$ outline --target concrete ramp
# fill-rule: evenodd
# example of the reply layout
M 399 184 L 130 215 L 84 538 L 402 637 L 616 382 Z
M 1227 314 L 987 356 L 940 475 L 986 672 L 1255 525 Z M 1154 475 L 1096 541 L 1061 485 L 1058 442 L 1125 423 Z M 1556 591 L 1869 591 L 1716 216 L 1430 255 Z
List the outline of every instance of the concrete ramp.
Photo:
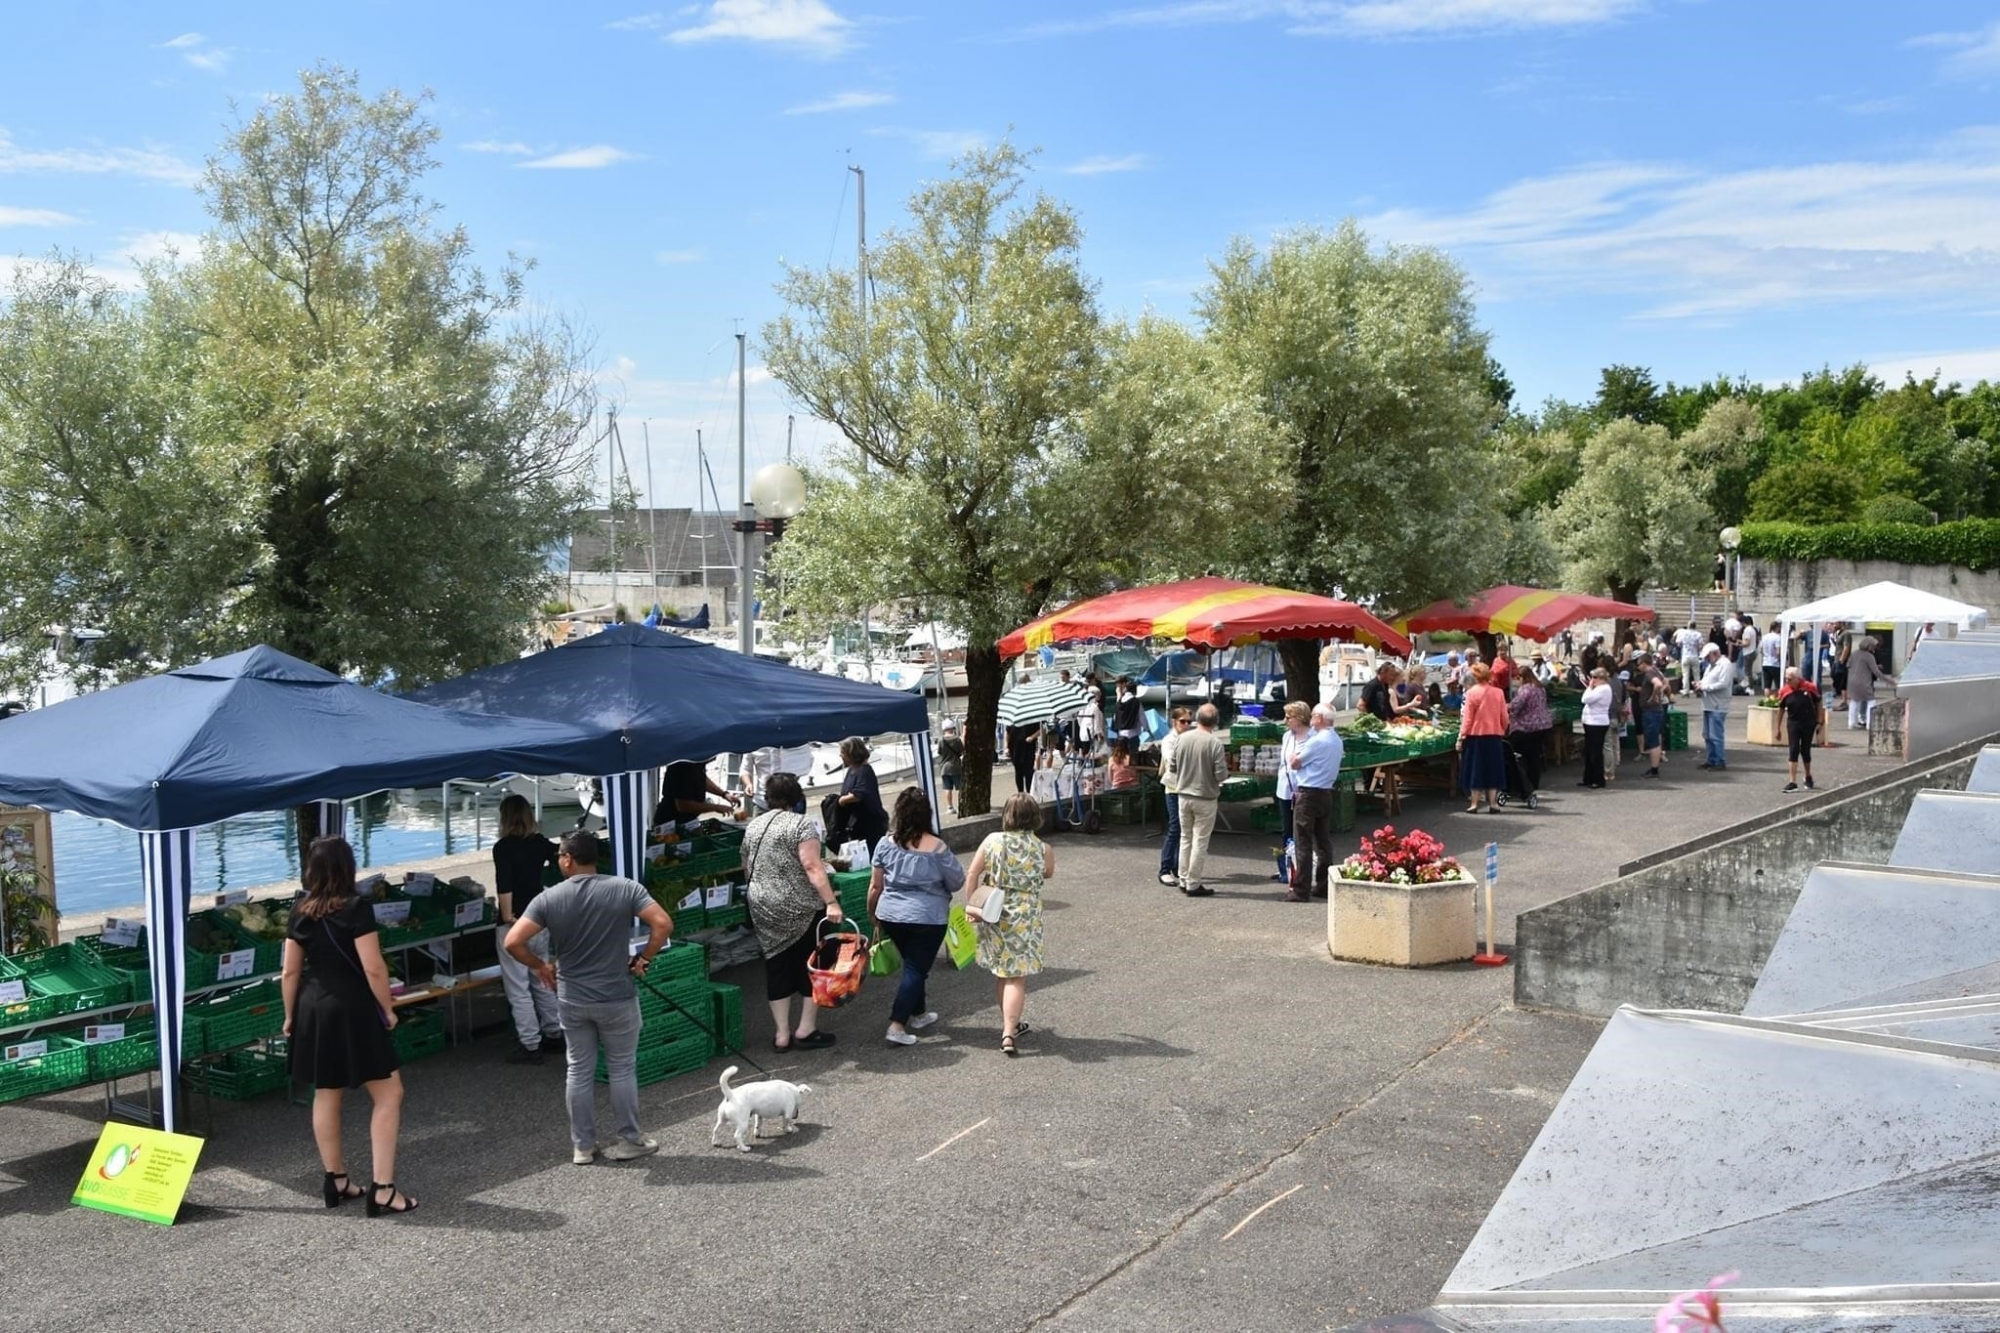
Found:
M 2000 794 L 1927 790 L 1915 794 L 1888 862 L 1892 866 L 1986 874 L 2000 873 Z
M 2000 642 L 1926 638 L 1898 676 L 1899 681 L 1909 682 L 2000 675 Z
M 1763 1330 L 1861 1328 L 2000 1330 L 2000 1053 L 1772 1020 L 1627 1009 L 1614 1017 L 1449 1279 L 1432 1312 L 1443 1328 L 1575 1329 L 1641 1327 L 1663 1300 L 1729 1269 L 1741 1272 L 1728 1302 L 1730 1326 Z
M 1815 1027 L 1909 1038 L 1918 1041 L 1978 1047 L 2000 1052 L 2000 986 L 1991 990 L 1956 998 L 1823 1011 L 1790 1017 L 1789 1021 Z M 1978 973 L 1991 983 L 1990 969 L 1979 969 Z
M 1812 870 L 1742 1012 L 1751 1017 L 1776 1017 L 1837 1008 L 1859 1008 L 2000 992 L 2000 877 L 1906 868 L 1826 863 Z
M 1964 789 L 1972 793 L 2000 794 L 2000 746 L 1986 746 L 1978 753 Z

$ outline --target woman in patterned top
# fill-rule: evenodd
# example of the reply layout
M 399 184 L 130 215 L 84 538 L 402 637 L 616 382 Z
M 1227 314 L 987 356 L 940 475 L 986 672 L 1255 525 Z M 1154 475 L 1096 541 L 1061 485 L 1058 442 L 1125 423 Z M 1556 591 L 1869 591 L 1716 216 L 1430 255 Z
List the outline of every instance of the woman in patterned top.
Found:
M 775 1026 L 774 1049 L 816 1049 L 834 1044 L 834 1034 L 817 1030 L 818 1008 L 813 1002 L 808 963 L 816 943 L 821 918 L 838 924 L 844 918 L 822 858 L 820 829 L 807 817 L 794 811 L 804 798 L 796 776 L 780 771 L 765 781 L 766 810 L 746 827 L 742 855 L 749 882 L 749 915 L 765 959 L 767 997 Z M 801 997 L 796 1030 L 790 1019 L 792 997 Z
M 988 836 L 976 852 L 965 875 L 968 905 L 979 890 L 990 885 L 1004 891 L 1004 908 L 999 921 L 990 924 L 974 919 L 978 937 L 978 962 L 996 976 L 1003 1021 L 1002 1052 L 1011 1057 L 1017 1054 L 1017 1037 L 1030 1029 L 1021 1017 L 1025 1002 L 1026 978 L 1042 970 L 1043 918 L 1042 892 L 1045 881 L 1055 874 L 1053 851 L 1035 834 L 1041 823 L 1040 808 L 1031 796 L 1017 793 L 1004 806 L 1000 832 Z

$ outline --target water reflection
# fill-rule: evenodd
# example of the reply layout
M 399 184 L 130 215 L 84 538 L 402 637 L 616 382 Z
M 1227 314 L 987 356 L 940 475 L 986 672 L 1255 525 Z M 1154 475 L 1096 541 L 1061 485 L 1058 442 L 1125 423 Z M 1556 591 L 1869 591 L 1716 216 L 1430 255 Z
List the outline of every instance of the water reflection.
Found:
M 349 834 L 361 866 L 386 865 L 489 848 L 496 834 L 498 794 L 454 787 L 448 806 L 434 789 L 420 802 L 379 793 L 348 804 Z M 138 835 L 111 823 L 61 812 L 51 817 L 59 907 L 65 912 L 97 911 L 134 905 L 144 898 Z M 214 892 L 296 878 L 300 862 L 295 827 L 288 811 L 240 816 L 201 830 L 196 839 L 195 892 Z M 545 807 L 542 826 L 553 835 L 574 825 L 580 812 L 574 807 Z

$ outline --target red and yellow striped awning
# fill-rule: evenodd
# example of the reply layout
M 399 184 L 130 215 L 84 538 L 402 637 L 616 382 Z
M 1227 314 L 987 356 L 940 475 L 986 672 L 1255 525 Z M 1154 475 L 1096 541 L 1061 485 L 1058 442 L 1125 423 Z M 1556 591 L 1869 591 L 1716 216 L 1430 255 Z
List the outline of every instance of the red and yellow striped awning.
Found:
M 1277 639 L 1359 639 L 1403 656 L 1412 649 L 1408 638 L 1355 603 L 1273 587 L 1208 577 L 1177 583 L 1125 590 L 1071 605 L 1012 632 L 997 644 L 1003 659 L 1049 647 L 1089 642 L 1161 640 L 1209 649 Z
M 1657 612 L 1650 608 L 1585 594 L 1504 585 L 1476 593 L 1465 606 L 1444 599 L 1396 621 L 1396 627 L 1410 634 L 1438 631 L 1490 632 L 1545 642 L 1576 622 L 1593 619 L 1655 620 Z

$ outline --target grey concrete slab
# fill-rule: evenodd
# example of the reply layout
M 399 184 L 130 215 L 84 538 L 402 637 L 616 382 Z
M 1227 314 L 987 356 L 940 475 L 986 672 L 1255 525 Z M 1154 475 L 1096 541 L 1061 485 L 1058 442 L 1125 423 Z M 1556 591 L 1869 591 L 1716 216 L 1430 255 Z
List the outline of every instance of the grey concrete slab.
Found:
M 1983 748 L 1975 761 L 1965 787 L 1965 791 L 1979 793 L 2000 793 L 2000 746 L 1988 746 Z
M 1730 1264 L 1751 1289 L 1810 1289 L 1828 1284 L 1813 1254 L 1838 1249 L 1845 1288 L 1917 1282 L 1927 1260 L 1886 1233 L 1857 1222 L 1834 1201 L 1869 1192 L 1883 1198 L 1914 1188 L 1934 1214 L 1955 1218 L 1977 1241 L 1986 1281 L 2000 1280 L 2000 1215 L 1972 1196 L 1988 1191 L 1934 1185 L 1986 1172 L 2000 1147 L 2000 1054 L 1743 1018 L 1621 1010 L 1612 1020 L 1444 1287 L 1441 1303 L 1512 1289 L 1673 1292 L 1688 1281 L 1676 1252 L 1700 1267 L 1702 1238 L 1734 1229 Z M 1815 1215 L 1834 1220 L 1809 1244 Z
M 1899 998 L 1920 999 L 1962 994 L 1963 972 L 2000 962 L 2000 877 L 1835 863 L 1812 869 L 1742 1012 L 1751 1016 L 1776 1016 L 1865 1004 L 1894 992 Z M 1922 982 L 1937 981 L 1941 989 L 1926 994 Z
M 2000 642 L 1953 640 L 1933 637 L 1924 641 L 1899 674 L 1899 680 L 1906 682 L 1981 676 L 2000 676 Z
M 1915 796 L 1888 860 L 1889 865 L 1984 874 L 2000 873 L 2000 794 L 1936 791 L 1925 791 Z

